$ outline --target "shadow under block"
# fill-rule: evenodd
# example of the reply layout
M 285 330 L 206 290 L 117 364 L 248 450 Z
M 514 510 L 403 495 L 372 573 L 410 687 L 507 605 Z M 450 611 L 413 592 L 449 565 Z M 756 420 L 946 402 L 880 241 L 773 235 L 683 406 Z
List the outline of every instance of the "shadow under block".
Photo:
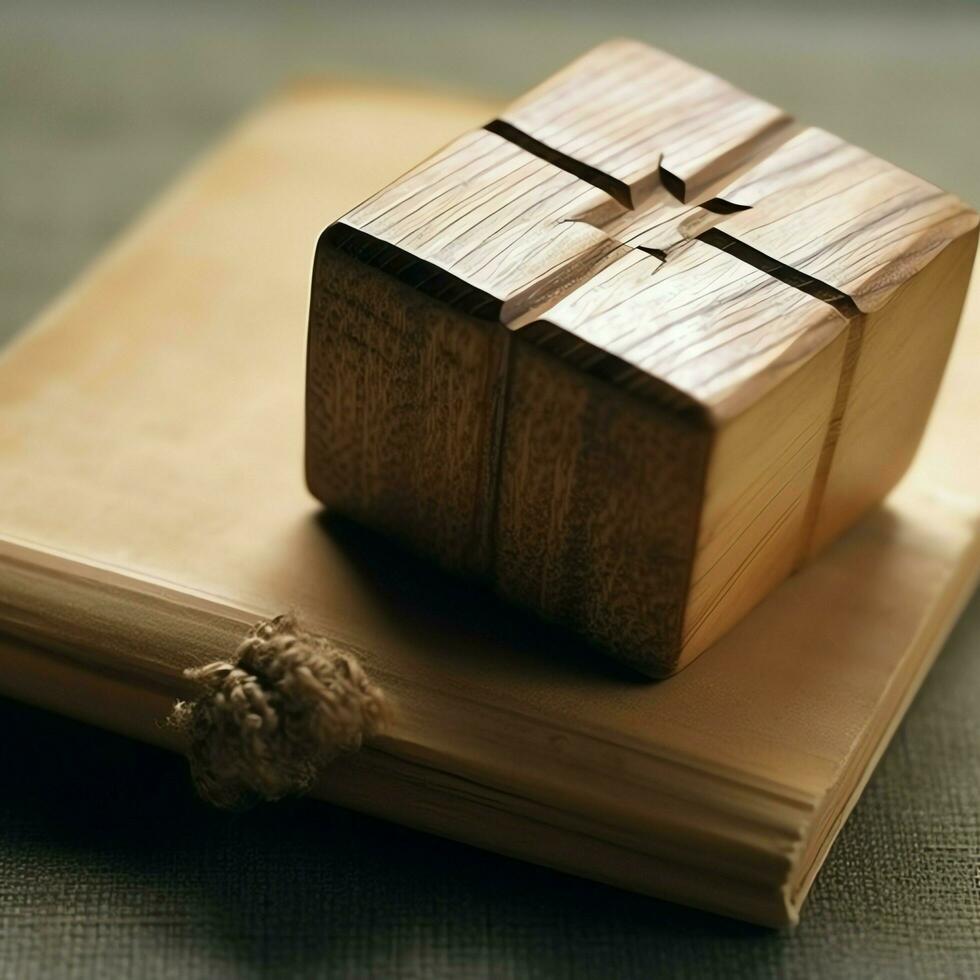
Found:
M 328 227 L 318 244 L 312 284 L 308 357 L 306 465 L 309 487 L 324 504 L 399 539 L 448 568 L 487 582 L 503 595 L 573 629 L 647 674 L 668 675 L 717 640 L 790 573 L 878 502 L 906 470 L 921 436 L 953 341 L 976 246 L 977 216 L 956 198 L 691 66 L 635 42 L 603 44 L 521 99 L 484 128 L 465 134 Z

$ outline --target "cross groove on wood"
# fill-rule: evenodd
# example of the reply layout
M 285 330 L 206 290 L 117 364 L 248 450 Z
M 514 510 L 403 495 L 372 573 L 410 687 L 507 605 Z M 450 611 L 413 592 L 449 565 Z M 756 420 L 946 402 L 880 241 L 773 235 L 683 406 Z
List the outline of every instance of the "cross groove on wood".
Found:
M 901 475 L 921 434 L 953 336 L 976 238 L 976 216 L 956 198 L 687 64 L 634 42 L 612 42 L 594 50 L 511 105 L 496 121 L 461 137 L 336 222 L 320 239 L 311 300 L 307 467 L 311 489 L 328 505 L 391 533 L 451 568 L 488 580 L 499 592 L 579 631 L 648 673 L 668 673 L 704 649 L 795 568 L 873 505 Z

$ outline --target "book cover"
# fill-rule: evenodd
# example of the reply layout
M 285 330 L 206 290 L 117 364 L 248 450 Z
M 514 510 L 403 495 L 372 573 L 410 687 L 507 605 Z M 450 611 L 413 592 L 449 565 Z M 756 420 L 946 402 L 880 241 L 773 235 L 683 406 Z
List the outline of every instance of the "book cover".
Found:
M 614 884 L 769 925 L 793 923 L 829 848 L 974 585 L 980 560 L 980 433 L 976 431 L 980 313 L 973 291 L 931 425 L 911 471 L 881 507 L 780 588 L 700 659 L 664 683 L 640 681 L 570 640 L 443 576 L 368 533 L 325 517 L 302 479 L 304 352 L 310 268 L 316 237 L 326 224 L 460 131 L 490 117 L 487 105 L 452 98 L 310 84 L 295 88 L 251 116 L 0 357 L 0 692 L 143 739 L 180 748 L 165 721 L 174 701 L 190 691 L 182 671 L 232 653 L 251 623 L 286 611 L 356 655 L 393 704 L 386 732 L 330 767 L 315 791 L 325 798 L 427 830 Z

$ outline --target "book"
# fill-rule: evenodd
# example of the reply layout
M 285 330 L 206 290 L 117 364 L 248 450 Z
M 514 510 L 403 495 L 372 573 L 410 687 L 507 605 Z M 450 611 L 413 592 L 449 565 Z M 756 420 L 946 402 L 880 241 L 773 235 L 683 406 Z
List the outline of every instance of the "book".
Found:
M 979 297 L 972 293 L 928 431 L 911 470 L 878 508 L 779 588 L 690 666 L 663 682 L 644 681 L 356 527 L 329 520 L 303 485 L 304 354 L 311 261 L 320 229 L 423 156 L 493 114 L 485 103 L 443 96 L 309 82 L 263 106 L 157 204 L 0 358 L 0 693 L 177 750 L 178 735 L 164 723 L 175 700 L 191 690 L 181 671 L 230 654 L 254 621 L 291 610 L 311 629 L 354 651 L 393 705 L 387 728 L 360 751 L 338 758 L 315 788 L 320 797 L 429 831 L 631 889 L 768 925 L 793 923 L 828 850 L 973 587 L 980 567 Z

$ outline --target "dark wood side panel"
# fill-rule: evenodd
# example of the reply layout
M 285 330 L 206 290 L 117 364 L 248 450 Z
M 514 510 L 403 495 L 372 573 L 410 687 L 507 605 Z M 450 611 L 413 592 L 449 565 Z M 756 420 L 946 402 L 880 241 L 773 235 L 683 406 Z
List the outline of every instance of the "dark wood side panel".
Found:
M 646 402 L 569 366 L 562 360 L 523 341 L 519 332 L 514 342 L 503 438 L 496 522 L 495 583 L 502 594 L 580 632 L 649 675 L 669 674 L 677 662 L 712 432 L 702 416 Z
M 487 556 L 486 523 L 494 449 L 493 430 L 501 405 L 506 332 L 500 324 L 466 315 L 335 248 L 325 234 L 318 245 L 312 287 L 307 371 L 306 452 L 307 481 L 312 493 L 330 509 L 373 526 L 456 571 L 486 575 Z

